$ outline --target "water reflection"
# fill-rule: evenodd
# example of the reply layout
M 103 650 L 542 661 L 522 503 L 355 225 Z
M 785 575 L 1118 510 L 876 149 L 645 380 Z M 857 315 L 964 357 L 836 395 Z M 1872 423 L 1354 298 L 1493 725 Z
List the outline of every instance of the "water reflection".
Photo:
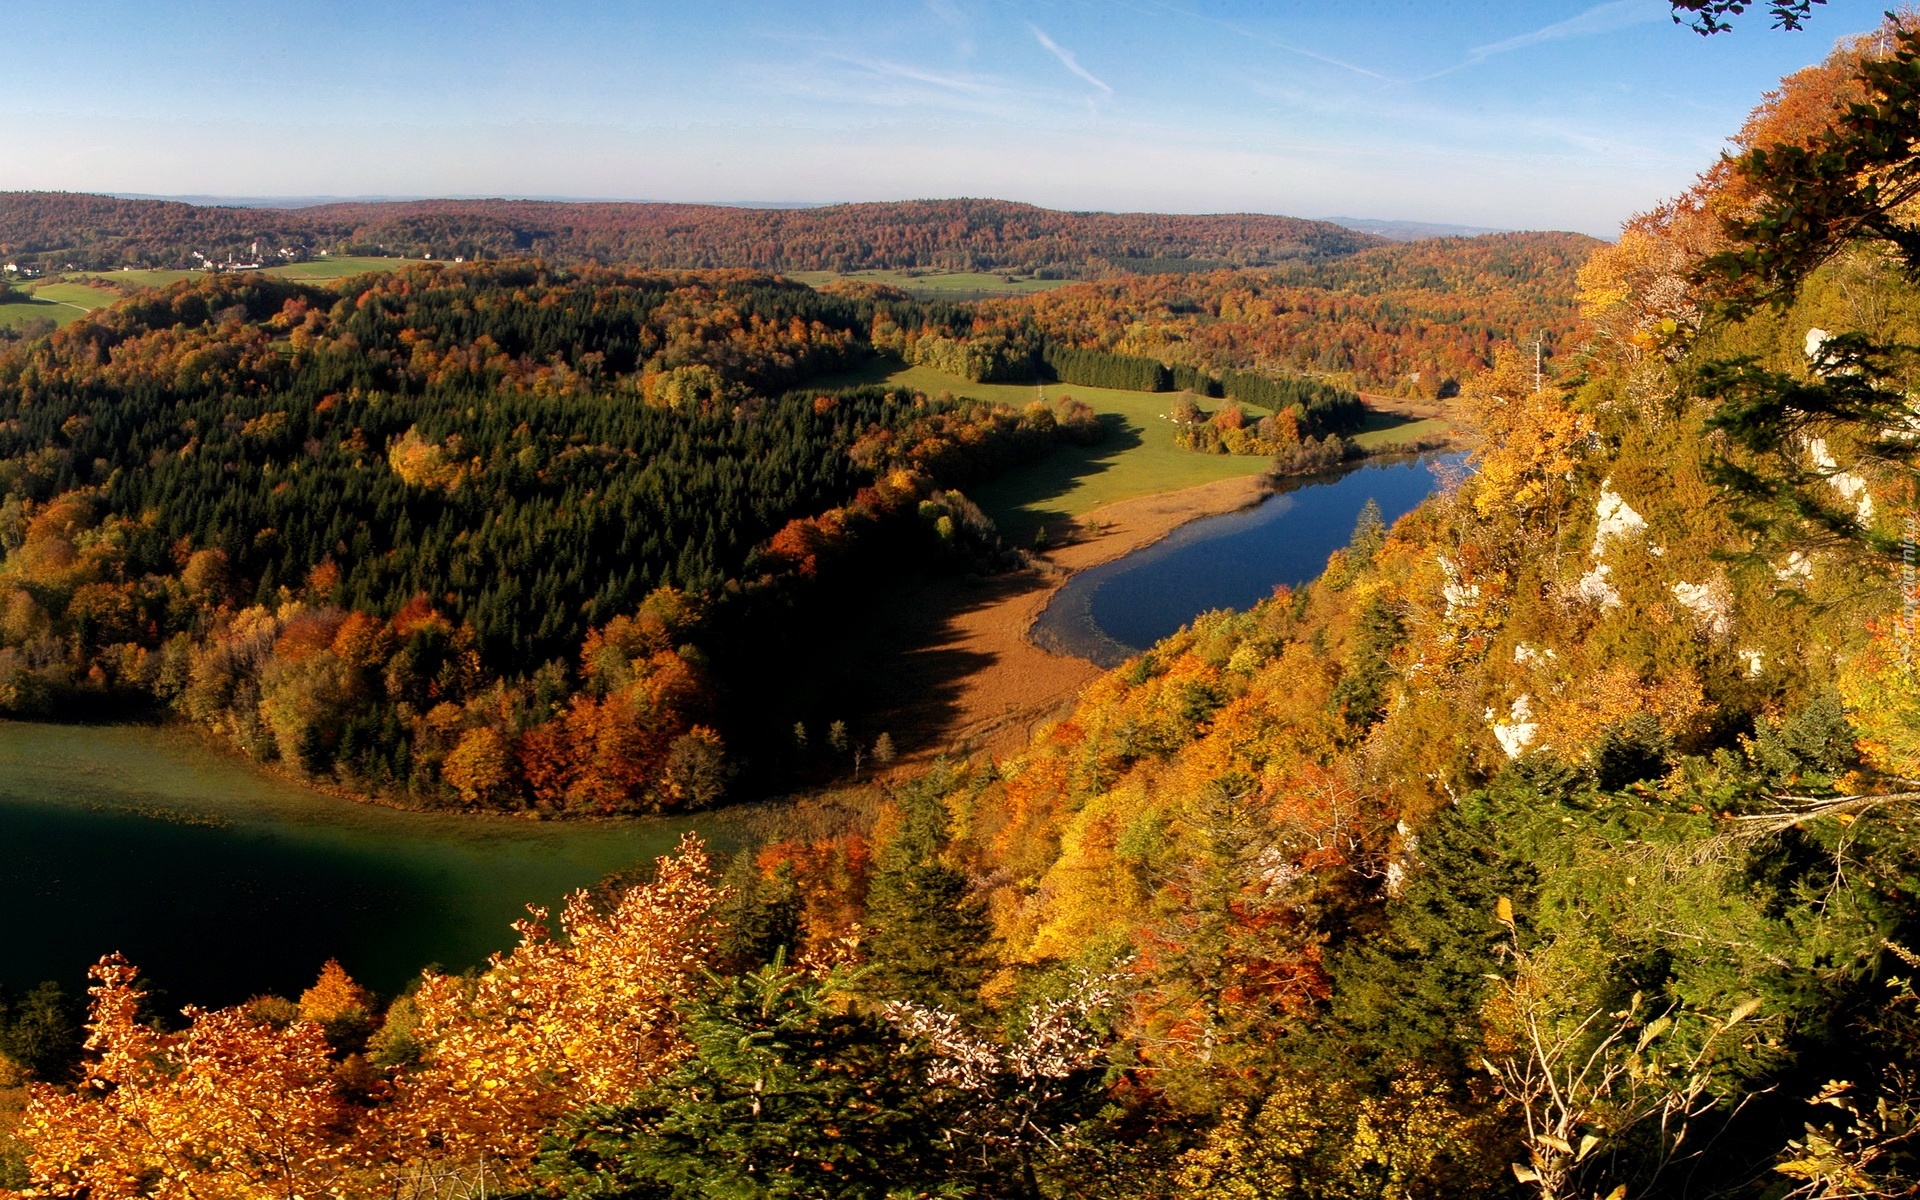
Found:
M 1272 593 L 1277 585 L 1299 586 L 1321 574 L 1330 553 L 1346 544 L 1368 498 L 1377 501 L 1389 525 L 1438 489 L 1437 467 L 1460 464 L 1463 455 L 1450 454 L 1368 463 L 1336 479 L 1304 483 L 1247 510 L 1191 522 L 1158 543 L 1075 576 L 1055 596 L 1032 627 L 1032 640 L 1049 650 L 1082 656 L 1104 667 L 1114 666 L 1186 625 L 1199 614 L 1221 608 L 1246 609 Z
M 71 991 L 84 982 L 84 968 L 106 951 L 121 950 L 181 1003 L 226 1004 L 263 991 L 298 991 L 331 956 L 372 986 L 393 991 L 429 962 L 464 969 L 514 941 L 509 927 L 529 902 L 552 904 L 568 891 L 666 852 L 690 822 L 686 819 L 567 824 L 402 812 L 343 801 L 262 776 L 245 764 L 205 749 L 180 732 L 134 726 L 69 726 L 0 722 L 0 905 L 14 920 L 0 957 L 0 982 L 16 988 L 53 978 Z M 713 841 L 728 841 L 730 819 L 709 815 L 700 824 Z

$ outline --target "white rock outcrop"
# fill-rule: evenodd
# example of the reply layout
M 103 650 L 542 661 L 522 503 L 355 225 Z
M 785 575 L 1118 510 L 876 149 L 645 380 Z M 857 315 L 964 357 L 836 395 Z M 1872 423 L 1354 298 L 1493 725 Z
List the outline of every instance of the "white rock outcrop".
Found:
M 1817 364 L 1823 356 L 1824 344 L 1831 336 L 1829 331 L 1817 327 L 1808 329 L 1804 342 L 1804 353 L 1809 360 Z
M 1584 601 L 1605 608 L 1617 607 L 1622 603 L 1619 593 L 1610 582 L 1611 569 L 1606 563 L 1598 563 L 1577 581 L 1574 588 L 1574 594 Z
M 1462 582 L 1458 565 L 1453 559 L 1442 554 L 1437 561 L 1443 573 L 1442 595 L 1446 605 L 1446 618 L 1451 621 L 1462 609 L 1474 607 L 1479 600 L 1481 593 L 1478 584 L 1466 584 Z
M 1871 521 L 1875 511 L 1874 502 L 1865 479 L 1854 473 L 1838 471 L 1839 465 L 1823 438 L 1812 438 L 1807 443 L 1808 453 L 1817 469 L 1827 474 L 1827 481 L 1846 500 L 1854 504 L 1858 519 L 1864 523 Z
M 1539 727 L 1532 719 L 1531 696 L 1524 694 L 1512 701 L 1506 720 L 1494 720 L 1491 727 L 1495 739 L 1510 759 L 1519 757 L 1535 740 Z M 1488 716 L 1493 717 L 1490 710 Z
M 1604 553 L 1607 542 L 1614 538 L 1643 531 L 1648 523 L 1619 494 L 1612 491 L 1609 480 L 1603 482 L 1600 496 L 1596 504 L 1597 525 L 1591 550 L 1592 555 L 1598 557 Z
M 1522 642 L 1515 645 L 1513 660 L 1516 665 L 1530 666 L 1551 661 L 1558 657 L 1552 649 L 1536 647 L 1528 643 Z
M 1695 616 L 1703 631 L 1714 637 L 1726 637 L 1732 630 L 1731 600 L 1728 587 L 1722 579 L 1699 584 L 1683 582 L 1673 584 L 1670 589 L 1677 602 Z
M 1805 581 L 1811 578 L 1813 567 L 1811 558 L 1804 551 L 1794 550 L 1789 553 L 1786 563 L 1774 570 L 1775 578 L 1783 582 L 1794 580 Z

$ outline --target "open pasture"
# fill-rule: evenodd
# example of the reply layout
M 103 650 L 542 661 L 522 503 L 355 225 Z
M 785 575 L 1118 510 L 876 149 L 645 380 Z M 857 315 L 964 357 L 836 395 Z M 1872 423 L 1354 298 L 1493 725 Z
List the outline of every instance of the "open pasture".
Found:
M 1372 450 L 1450 436 L 1454 431 L 1453 424 L 1443 417 L 1416 417 L 1395 413 L 1369 411 L 1361 431 L 1353 436 L 1353 441 L 1364 449 Z
M 1269 466 L 1267 458 L 1201 454 L 1175 446 L 1167 413 L 1177 393 L 1155 393 L 1056 383 L 1039 384 L 975 383 L 928 368 L 879 360 L 860 370 L 815 383 L 838 387 L 871 384 L 909 388 L 935 396 L 941 392 L 1022 406 L 1038 398 L 1052 402 L 1065 394 L 1094 406 L 1107 430 L 1105 440 L 1093 446 L 1062 446 L 1042 461 L 1010 472 L 970 493 L 1015 544 L 1029 544 L 1040 529 L 1122 500 L 1261 473 Z
M 376 271 L 391 271 L 415 261 L 401 258 L 358 256 L 330 256 L 307 261 L 262 268 L 261 273 L 287 278 L 311 281 L 328 281 Z M 201 276 L 204 272 L 197 270 L 165 269 L 128 269 L 116 271 L 70 273 L 62 278 L 69 280 L 93 278 L 134 287 L 162 287 L 182 280 Z

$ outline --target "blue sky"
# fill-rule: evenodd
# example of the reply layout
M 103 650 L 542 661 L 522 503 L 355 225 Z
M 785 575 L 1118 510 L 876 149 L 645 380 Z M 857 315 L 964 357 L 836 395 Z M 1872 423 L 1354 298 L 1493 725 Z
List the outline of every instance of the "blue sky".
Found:
M 1777 32 L 1752 14 L 1732 33 L 1704 39 L 1670 22 L 1664 0 L 1557 3 L 1492 0 L 1322 0 L 1312 3 L 943 0 L 651 3 L 490 0 L 8 0 L 0 12 L 0 187 L 243 196 L 478 195 L 813 202 L 965 195 L 1006 197 L 1061 208 L 1342 215 L 1612 233 L 1623 219 L 1686 186 L 1779 76 L 1822 58 L 1835 39 L 1876 25 L 1885 1 L 1832 0 L 1802 33 Z

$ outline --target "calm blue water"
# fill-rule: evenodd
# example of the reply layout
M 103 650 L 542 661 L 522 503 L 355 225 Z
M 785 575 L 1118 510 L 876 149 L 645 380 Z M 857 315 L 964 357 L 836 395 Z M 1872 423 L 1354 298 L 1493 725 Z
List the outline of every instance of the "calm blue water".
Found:
M 1109 668 L 1180 629 L 1199 614 L 1221 608 L 1245 609 L 1271 594 L 1277 585 L 1298 586 L 1320 575 L 1331 552 L 1346 545 L 1367 499 L 1375 499 L 1389 524 L 1417 506 L 1439 486 L 1433 467 L 1442 462 L 1459 464 L 1463 455 L 1426 455 L 1417 460 L 1364 465 L 1335 480 L 1305 484 L 1244 511 L 1191 522 L 1157 544 L 1077 575 L 1055 596 L 1032 627 L 1032 640 L 1050 650 L 1075 654 Z

